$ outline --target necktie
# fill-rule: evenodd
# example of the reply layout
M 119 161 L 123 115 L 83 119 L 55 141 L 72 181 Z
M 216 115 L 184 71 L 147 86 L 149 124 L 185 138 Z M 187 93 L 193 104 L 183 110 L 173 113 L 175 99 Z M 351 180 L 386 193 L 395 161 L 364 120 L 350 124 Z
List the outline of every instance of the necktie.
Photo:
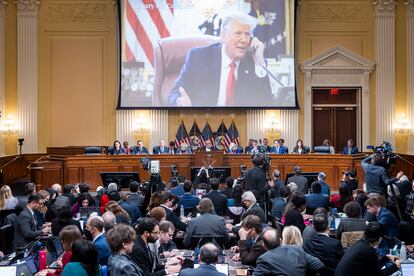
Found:
M 234 91 L 236 79 L 234 73 L 236 65 L 233 61 L 229 66 L 230 66 L 229 74 L 228 76 L 226 88 L 226 104 L 229 105 L 233 105 L 234 103 Z

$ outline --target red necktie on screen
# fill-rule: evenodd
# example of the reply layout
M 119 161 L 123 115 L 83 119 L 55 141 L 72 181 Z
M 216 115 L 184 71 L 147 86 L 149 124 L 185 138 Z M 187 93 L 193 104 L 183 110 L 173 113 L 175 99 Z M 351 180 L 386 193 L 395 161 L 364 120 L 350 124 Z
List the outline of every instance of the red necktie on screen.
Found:
M 226 104 L 229 105 L 233 105 L 234 103 L 234 93 L 236 80 L 235 75 L 235 70 L 236 64 L 237 63 L 233 62 L 229 65 L 230 67 L 229 74 L 228 76 L 226 88 Z

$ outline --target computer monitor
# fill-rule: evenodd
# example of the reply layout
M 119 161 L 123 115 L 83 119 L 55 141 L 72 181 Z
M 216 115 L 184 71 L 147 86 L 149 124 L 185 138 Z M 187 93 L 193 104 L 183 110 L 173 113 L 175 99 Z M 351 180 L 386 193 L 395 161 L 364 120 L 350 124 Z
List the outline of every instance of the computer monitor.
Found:
M 401 263 L 401 268 L 402 276 L 413 276 L 414 274 L 414 263 Z
M 101 179 L 104 186 L 105 187 L 107 187 L 109 183 L 116 183 L 118 186 L 118 188 L 129 188 L 130 182 L 135 181 L 139 183 L 141 182 L 140 179 L 138 172 L 100 172 Z
M 79 210 L 81 217 L 89 217 L 90 215 L 91 214 L 95 212 L 95 213 L 99 214 L 99 207 L 93 206 L 89 206 L 91 207 L 83 207 L 79 208 Z

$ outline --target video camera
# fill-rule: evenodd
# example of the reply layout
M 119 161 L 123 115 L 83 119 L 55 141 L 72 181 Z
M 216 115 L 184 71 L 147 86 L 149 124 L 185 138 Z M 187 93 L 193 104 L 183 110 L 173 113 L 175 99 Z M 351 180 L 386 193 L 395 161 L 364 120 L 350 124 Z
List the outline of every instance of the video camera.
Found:
M 371 149 L 374 153 L 379 155 L 381 157 L 380 160 L 380 164 L 378 164 L 387 168 L 392 164 L 395 164 L 397 159 L 397 155 L 393 152 L 392 146 L 389 142 L 385 141 L 380 145 L 375 147 L 371 145 L 367 145 L 367 149 Z

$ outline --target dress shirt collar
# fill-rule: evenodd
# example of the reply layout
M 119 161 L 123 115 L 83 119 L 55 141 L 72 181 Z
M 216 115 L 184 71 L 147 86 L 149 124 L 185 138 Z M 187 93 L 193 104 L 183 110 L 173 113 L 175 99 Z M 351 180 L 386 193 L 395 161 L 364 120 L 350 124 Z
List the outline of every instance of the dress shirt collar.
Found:
M 239 67 L 240 61 L 233 61 L 226 53 L 224 49 L 224 45 L 223 44 L 221 48 L 222 60 L 222 68 L 228 66 L 233 62 L 236 64 L 236 70 Z
M 163 204 L 160 205 L 160 206 L 172 211 L 172 208 L 169 207 Z
M 92 243 L 96 243 L 94 242 L 101 236 L 105 234 L 103 233 L 98 234 L 96 237 L 93 238 Z

